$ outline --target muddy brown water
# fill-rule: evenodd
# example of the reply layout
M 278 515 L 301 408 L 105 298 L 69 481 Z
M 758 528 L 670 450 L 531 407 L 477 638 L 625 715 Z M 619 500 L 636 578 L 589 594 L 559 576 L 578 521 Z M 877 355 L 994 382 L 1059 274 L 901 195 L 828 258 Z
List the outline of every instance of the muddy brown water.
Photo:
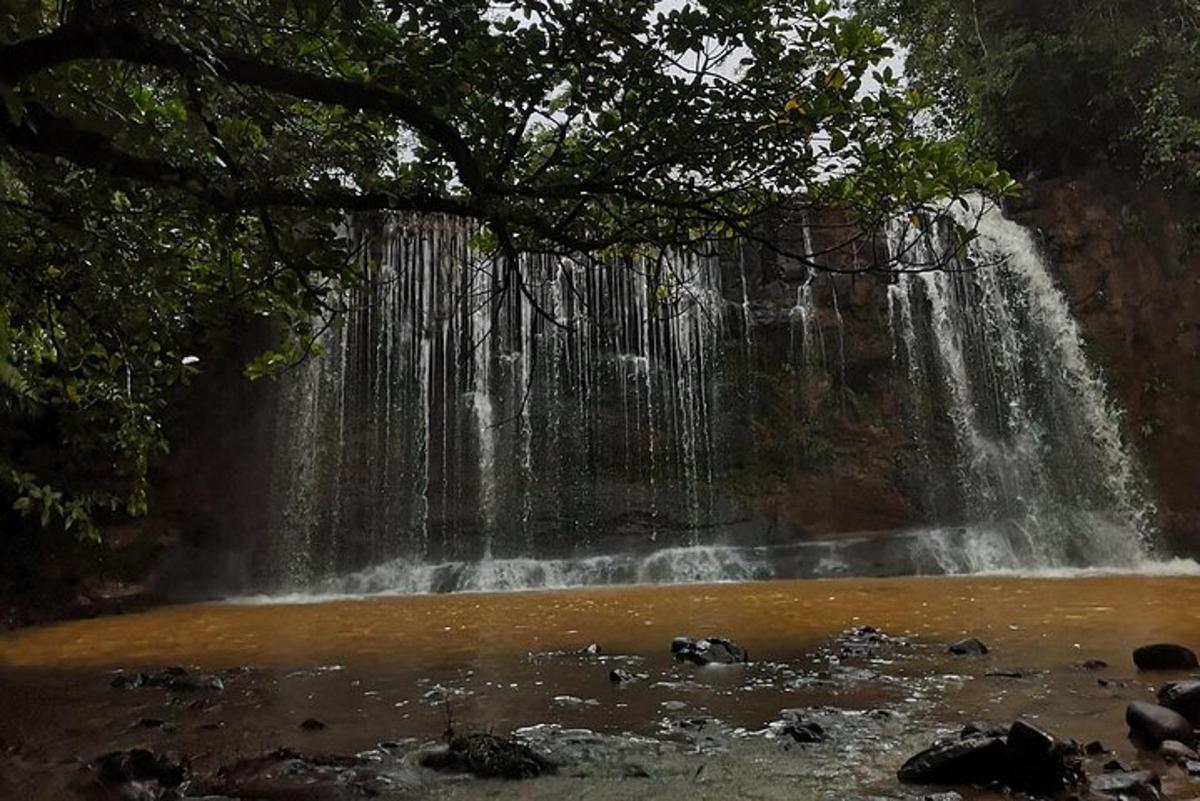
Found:
M 1177 674 L 1137 674 L 1129 656 L 1136 644 L 1174 640 L 1200 649 L 1200 577 L 1093 576 L 1062 579 L 1004 577 L 859 579 L 706 585 L 617 587 L 493 594 L 379 597 L 296 604 L 200 604 L 19 631 L 0 638 L 0 739 L 21 746 L 22 764 L 53 765 L 136 744 L 191 753 L 198 769 L 211 769 L 236 757 L 285 746 L 308 752 L 351 753 L 402 737 L 438 738 L 447 726 L 503 732 L 543 722 L 613 733 L 655 734 L 673 720 L 711 717 L 753 730 L 776 718 L 783 708 L 826 706 L 850 710 L 893 709 L 908 717 L 907 732 L 852 780 L 873 791 L 899 791 L 893 776 L 907 748 L 925 743 L 939 730 L 979 718 L 1004 723 L 1020 715 L 1064 737 L 1105 742 L 1127 761 L 1151 763 L 1126 740 L 1122 713 L 1130 700 L 1150 699 L 1157 686 Z M 115 690 L 108 685 L 114 673 L 171 666 L 223 675 L 225 691 L 176 693 L 154 688 Z M 677 635 L 731 637 L 750 651 L 749 666 L 695 668 L 670 661 L 669 641 Z M 912 643 L 865 656 L 839 654 L 838 633 L 867 624 Z M 992 649 L 984 658 L 948 655 L 946 642 L 976 635 Z M 1176 797 L 1200 796 L 1200 788 L 1181 775 L 1166 778 Z M 646 677 L 630 686 L 612 687 L 607 674 L 616 666 Z M 507 797 L 553 797 L 567 790 L 537 783 Z M 1088 672 L 1074 666 L 1087 658 L 1104 660 L 1110 667 Z M 311 733 L 298 727 L 305 718 L 320 719 L 326 728 Z M 792 772 L 771 779 L 785 790 Z M 579 653 L 596 642 L 600 655 Z M 623 797 L 611 788 L 597 797 Z M 448 795 L 470 795 L 460 786 Z

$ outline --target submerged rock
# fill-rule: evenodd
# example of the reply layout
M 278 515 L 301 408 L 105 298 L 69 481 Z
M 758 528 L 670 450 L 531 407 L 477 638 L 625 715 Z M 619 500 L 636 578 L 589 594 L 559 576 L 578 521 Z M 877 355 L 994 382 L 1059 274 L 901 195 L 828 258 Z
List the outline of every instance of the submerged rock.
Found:
M 322 721 L 314 718 L 310 718 L 302 721 L 299 725 L 299 729 L 306 731 L 318 731 L 326 729 L 326 724 Z
M 1200 680 L 1193 680 L 1166 683 L 1158 692 L 1158 700 L 1160 704 L 1179 713 L 1189 720 L 1194 726 L 1200 726 Z
M 968 638 L 948 646 L 948 650 L 951 654 L 976 656 L 988 654 L 989 650 L 983 642 L 976 638 Z
M 911 757 L 900 768 L 897 775 L 901 782 L 921 784 L 988 784 L 1003 779 L 1007 770 L 1006 746 L 1004 739 L 997 737 L 977 737 L 934 746 Z
M 443 772 L 468 773 L 483 778 L 525 779 L 556 772 L 556 764 L 516 740 L 480 733 L 452 737 L 447 748 L 429 752 L 420 759 L 421 766 Z
M 812 721 L 790 721 L 779 731 L 783 735 L 788 736 L 797 743 L 821 743 L 828 739 L 826 732 L 820 724 Z
M 1094 777 L 1090 780 L 1090 788 L 1093 793 L 1107 798 L 1126 799 L 1137 799 L 1137 801 L 1161 801 L 1161 784 L 1158 776 L 1148 771 L 1130 771 L 1110 773 Z
M 205 796 L 286 801 L 354 801 L 414 790 L 421 785 L 415 771 L 400 773 L 397 765 L 390 766 L 385 775 L 379 768 L 356 757 L 306 757 L 286 748 L 262 756 L 244 759 L 222 768 L 214 775 L 194 781 L 189 789 L 189 796 Z
M 672 640 L 671 651 L 676 659 L 699 665 L 748 663 L 748 651 L 730 640 L 722 638 L 708 638 L 697 640 L 681 637 Z
M 609 672 L 609 681 L 616 685 L 623 685 L 637 681 L 637 677 L 629 671 L 621 668 L 616 668 Z
M 190 767 L 187 759 L 174 752 L 159 754 L 146 749 L 135 748 L 127 751 L 110 752 L 98 758 L 95 763 L 96 777 L 101 784 L 110 785 L 118 785 L 130 783 L 154 783 L 163 788 L 174 788 L 182 784 L 189 775 Z
M 1133 661 L 1140 670 L 1186 670 L 1200 667 L 1196 654 L 1190 649 L 1184 646 L 1172 643 L 1157 643 L 1140 646 L 1133 651 Z
M 1109 664 L 1105 661 L 1100 659 L 1089 659 L 1073 663 L 1072 667 L 1078 670 L 1091 671 L 1108 668 Z
M 1166 740 L 1175 740 L 1189 744 L 1194 742 L 1192 726 L 1182 715 L 1166 707 L 1145 702 L 1134 702 L 1129 704 L 1126 710 L 1126 721 L 1130 730 L 1130 737 L 1143 743 L 1150 748 L 1156 748 Z
M 224 682 L 219 676 L 206 674 L 192 674 L 184 668 L 175 666 L 152 672 L 128 673 L 119 673 L 109 683 L 114 689 L 161 688 L 183 692 L 209 690 L 224 691 Z

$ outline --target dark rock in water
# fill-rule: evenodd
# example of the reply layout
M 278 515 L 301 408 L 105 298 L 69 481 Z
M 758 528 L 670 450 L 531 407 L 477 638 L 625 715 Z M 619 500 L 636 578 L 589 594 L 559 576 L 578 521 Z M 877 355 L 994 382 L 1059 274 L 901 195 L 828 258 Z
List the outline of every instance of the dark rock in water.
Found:
M 1128 765 L 1120 760 L 1114 758 L 1105 763 L 1102 767 L 1107 772 L 1131 772 L 1132 768 Z
M 699 665 L 745 663 L 749 661 L 747 651 L 731 641 L 723 638 L 710 638 L 695 640 L 684 638 L 676 638 L 672 641 L 671 650 L 676 659 Z
M 1158 692 L 1158 700 L 1160 704 L 1179 713 L 1189 720 L 1194 726 L 1200 726 L 1200 680 L 1193 679 L 1165 684 Z
M 902 765 L 897 774 L 900 781 L 907 783 L 928 784 L 987 784 L 1001 779 L 1006 775 L 1007 765 L 1005 740 L 997 737 L 978 737 L 934 746 L 911 757 Z
M 442 772 L 467 773 L 483 778 L 525 779 L 555 772 L 557 767 L 553 762 L 535 752 L 527 746 L 514 740 L 480 733 L 452 737 L 446 749 L 427 753 L 419 760 L 422 766 Z
M 623 767 L 622 774 L 623 778 L 631 779 L 636 778 L 651 778 L 651 774 L 642 766 L 635 764 L 628 764 Z
M 1023 672 L 1016 670 L 995 670 L 985 672 L 985 677 L 1010 678 L 1023 678 L 1026 676 Z
M 636 681 L 637 677 L 627 670 L 620 668 L 615 668 L 609 674 L 609 679 L 611 683 L 619 685 L 626 684 Z
M 1158 748 L 1158 753 L 1165 761 L 1178 764 L 1183 764 L 1189 761 L 1200 759 L 1200 755 L 1193 749 L 1181 742 L 1174 740 L 1166 740 L 1161 743 Z
M 110 686 L 116 689 L 133 689 L 142 686 L 142 674 L 127 674 L 121 673 L 114 677 L 110 682 Z
M 1066 746 L 1054 736 L 1018 719 L 1009 729 L 1006 743 L 1007 781 L 1013 788 L 1033 793 L 1051 794 L 1061 788 L 1067 781 L 1069 773 L 1065 758 Z
M 1108 663 L 1103 660 L 1097 659 L 1089 659 L 1073 663 L 1072 667 L 1078 670 L 1090 671 L 1108 668 Z
M 317 731 L 325 729 L 326 725 L 324 722 L 314 718 L 310 718 L 303 721 L 299 724 L 299 729 L 306 731 Z
M 1109 773 L 1091 778 L 1090 788 L 1093 793 L 1105 797 L 1123 799 L 1137 799 L 1137 801 L 1161 801 L 1161 785 L 1158 776 L 1148 771 L 1131 771 L 1129 772 Z
M 1084 753 L 1090 756 L 1094 756 L 1109 752 L 1108 749 L 1098 740 L 1093 740 L 1084 745 L 1083 748 Z
M 1108 679 L 1099 678 L 1101 679 L 1097 679 L 1097 686 L 1104 687 L 1123 688 L 1128 686 L 1128 682 L 1120 680 Z
M 786 724 L 781 731 L 782 735 L 790 736 L 796 743 L 821 743 L 828 739 L 825 729 L 816 722 L 808 721 L 793 721 Z
M 1200 667 L 1200 662 L 1193 651 L 1181 645 L 1170 643 L 1158 643 L 1140 646 L 1133 651 L 1133 661 L 1140 670 L 1186 670 Z
M 948 650 L 951 654 L 976 656 L 987 654 L 989 650 L 983 642 L 976 638 L 968 638 L 949 646 Z
M 102 784 L 117 785 L 132 782 L 155 782 L 162 788 L 175 788 L 184 782 L 191 770 L 186 758 L 172 752 L 158 754 L 147 749 L 135 748 L 127 751 L 112 752 L 99 757 L 95 763 L 97 778 Z
M 1151 748 L 1157 748 L 1159 744 L 1167 740 L 1176 740 L 1190 745 L 1194 740 L 1192 727 L 1188 720 L 1177 712 L 1160 705 L 1143 702 L 1133 702 L 1128 705 L 1126 711 L 1126 721 L 1129 727 L 1131 737 Z
M 165 721 L 157 718 L 146 717 L 141 719 L 137 722 L 136 726 L 142 728 L 159 728 L 165 726 Z

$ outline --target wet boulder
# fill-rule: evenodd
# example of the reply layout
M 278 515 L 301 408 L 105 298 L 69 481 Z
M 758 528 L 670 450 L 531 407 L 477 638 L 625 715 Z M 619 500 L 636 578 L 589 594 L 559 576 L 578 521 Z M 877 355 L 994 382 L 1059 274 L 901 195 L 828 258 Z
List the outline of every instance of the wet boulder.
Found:
M 672 640 L 671 649 L 674 659 L 690 662 L 697 665 L 748 663 L 748 651 L 730 640 L 722 638 L 708 638 L 696 640 L 680 637 Z
M 1158 776 L 1148 771 L 1128 771 L 1108 773 L 1093 777 L 1090 781 L 1090 789 L 1094 795 L 1104 798 L 1121 799 L 1125 801 L 1158 801 L 1162 798 L 1160 781 Z
M 948 649 L 949 653 L 956 655 L 977 656 L 988 654 L 989 650 L 981 640 L 971 637 L 950 645 Z
M 421 766 L 442 772 L 467 773 L 483 778 L 526 779 L 556 772 L 556 764 L 516 740 L 480 733 L 452 737 L 447 748 L 427 753 L 420 760 Z
M 1179 713 L 1189 720 L 1194 726 L 1200 725 L 1200 679 L 1166 683 L 1158 692 L 1158 700 L 1160 704 Z
M 937 744 L 909 758 L 898 771 L 897 777 L 904 783 L 957 785 L 968 784 L 989 784 L 1003 779 L 1007 772 L 1007 751 L 1004 739 L 999 737 L 976 737 L 968 739 Z
M 1145 702 L 1134 702 L 1129 704 L 1126 710 L 1126 719 L 1130 732 L 1130 737 L 1150 748 L 1156 748 L 1166 740 L 1175 740 L 1188 744 L 1194 743 L 1193 729 L 1188 720 L 1178 713 L 1166 707 Z
M 1140 646 L 1133 651 L 1133 661 L 1140 670 L 1188 670 L 1200 667 L 1196 654 L 1190 649 L 1181 645 L 1170 643 L 1157 643 Z
M 1024 721 L 1018 720 L 1013 723 L 1008 732 L 1006 744 L 1007 782 L 1013 788 L 1039 794 L 1052 794 L 1066 784 L 1071 774 L 1066 757 L 1068 746 L 1054 736 Z

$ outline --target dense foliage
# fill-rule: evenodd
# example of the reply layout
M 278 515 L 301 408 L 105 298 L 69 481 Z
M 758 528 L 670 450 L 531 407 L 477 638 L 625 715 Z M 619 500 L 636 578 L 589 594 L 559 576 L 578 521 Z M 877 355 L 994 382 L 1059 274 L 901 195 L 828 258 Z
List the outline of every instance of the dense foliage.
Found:
M 1106 161 L 1140 168 L 1169 182 L 1200 186 L 1200 2 L 1196 0 L 860 0 L 854 5 L 888 30 L 908 50 L 907 73 L 917 87 L 935 97 L 949 118 L 942 121 L 1014 168 L 1060 173 Z
M 370 276 L 340 224 L 348 212 L 438 213 L 472 219 L 488 233 L 478 239 L 503 267 L 497 291 L 521 291 L 520 251 L 615 254 L 634 248 L 686 247 L 698 234 L 753 235 L 752 222 L 767 208 L 835 207 L 853 224 L 846 237 L 868 236 L 898 209 L 912 213 L 968 191 L 1004 192 L 1013 184 L 993 163 L 969 159 L 960 144 L 921 137 L 913 123 L 929 104 L 880 66 L 891 54 L 885 37 L 856 17 L 833 14 L 828 3 L 805 0 L 713 0 L 660 8 L 653 0 L 414 2 L 410 0 L 26 0 L 0 14 L 0 473 L 21 512 L 92 534 L 96 510 L 144 511 L 148 465 L 166 446 L 160 420 L 175 387 L 206 363 L 195 358 L 209 334 L 263 316 L 282 331 L 281 346 L 249 365 L 252 376 L 268 373 L 311 352 L 314 331 L 339 311 L 339 289 Z

